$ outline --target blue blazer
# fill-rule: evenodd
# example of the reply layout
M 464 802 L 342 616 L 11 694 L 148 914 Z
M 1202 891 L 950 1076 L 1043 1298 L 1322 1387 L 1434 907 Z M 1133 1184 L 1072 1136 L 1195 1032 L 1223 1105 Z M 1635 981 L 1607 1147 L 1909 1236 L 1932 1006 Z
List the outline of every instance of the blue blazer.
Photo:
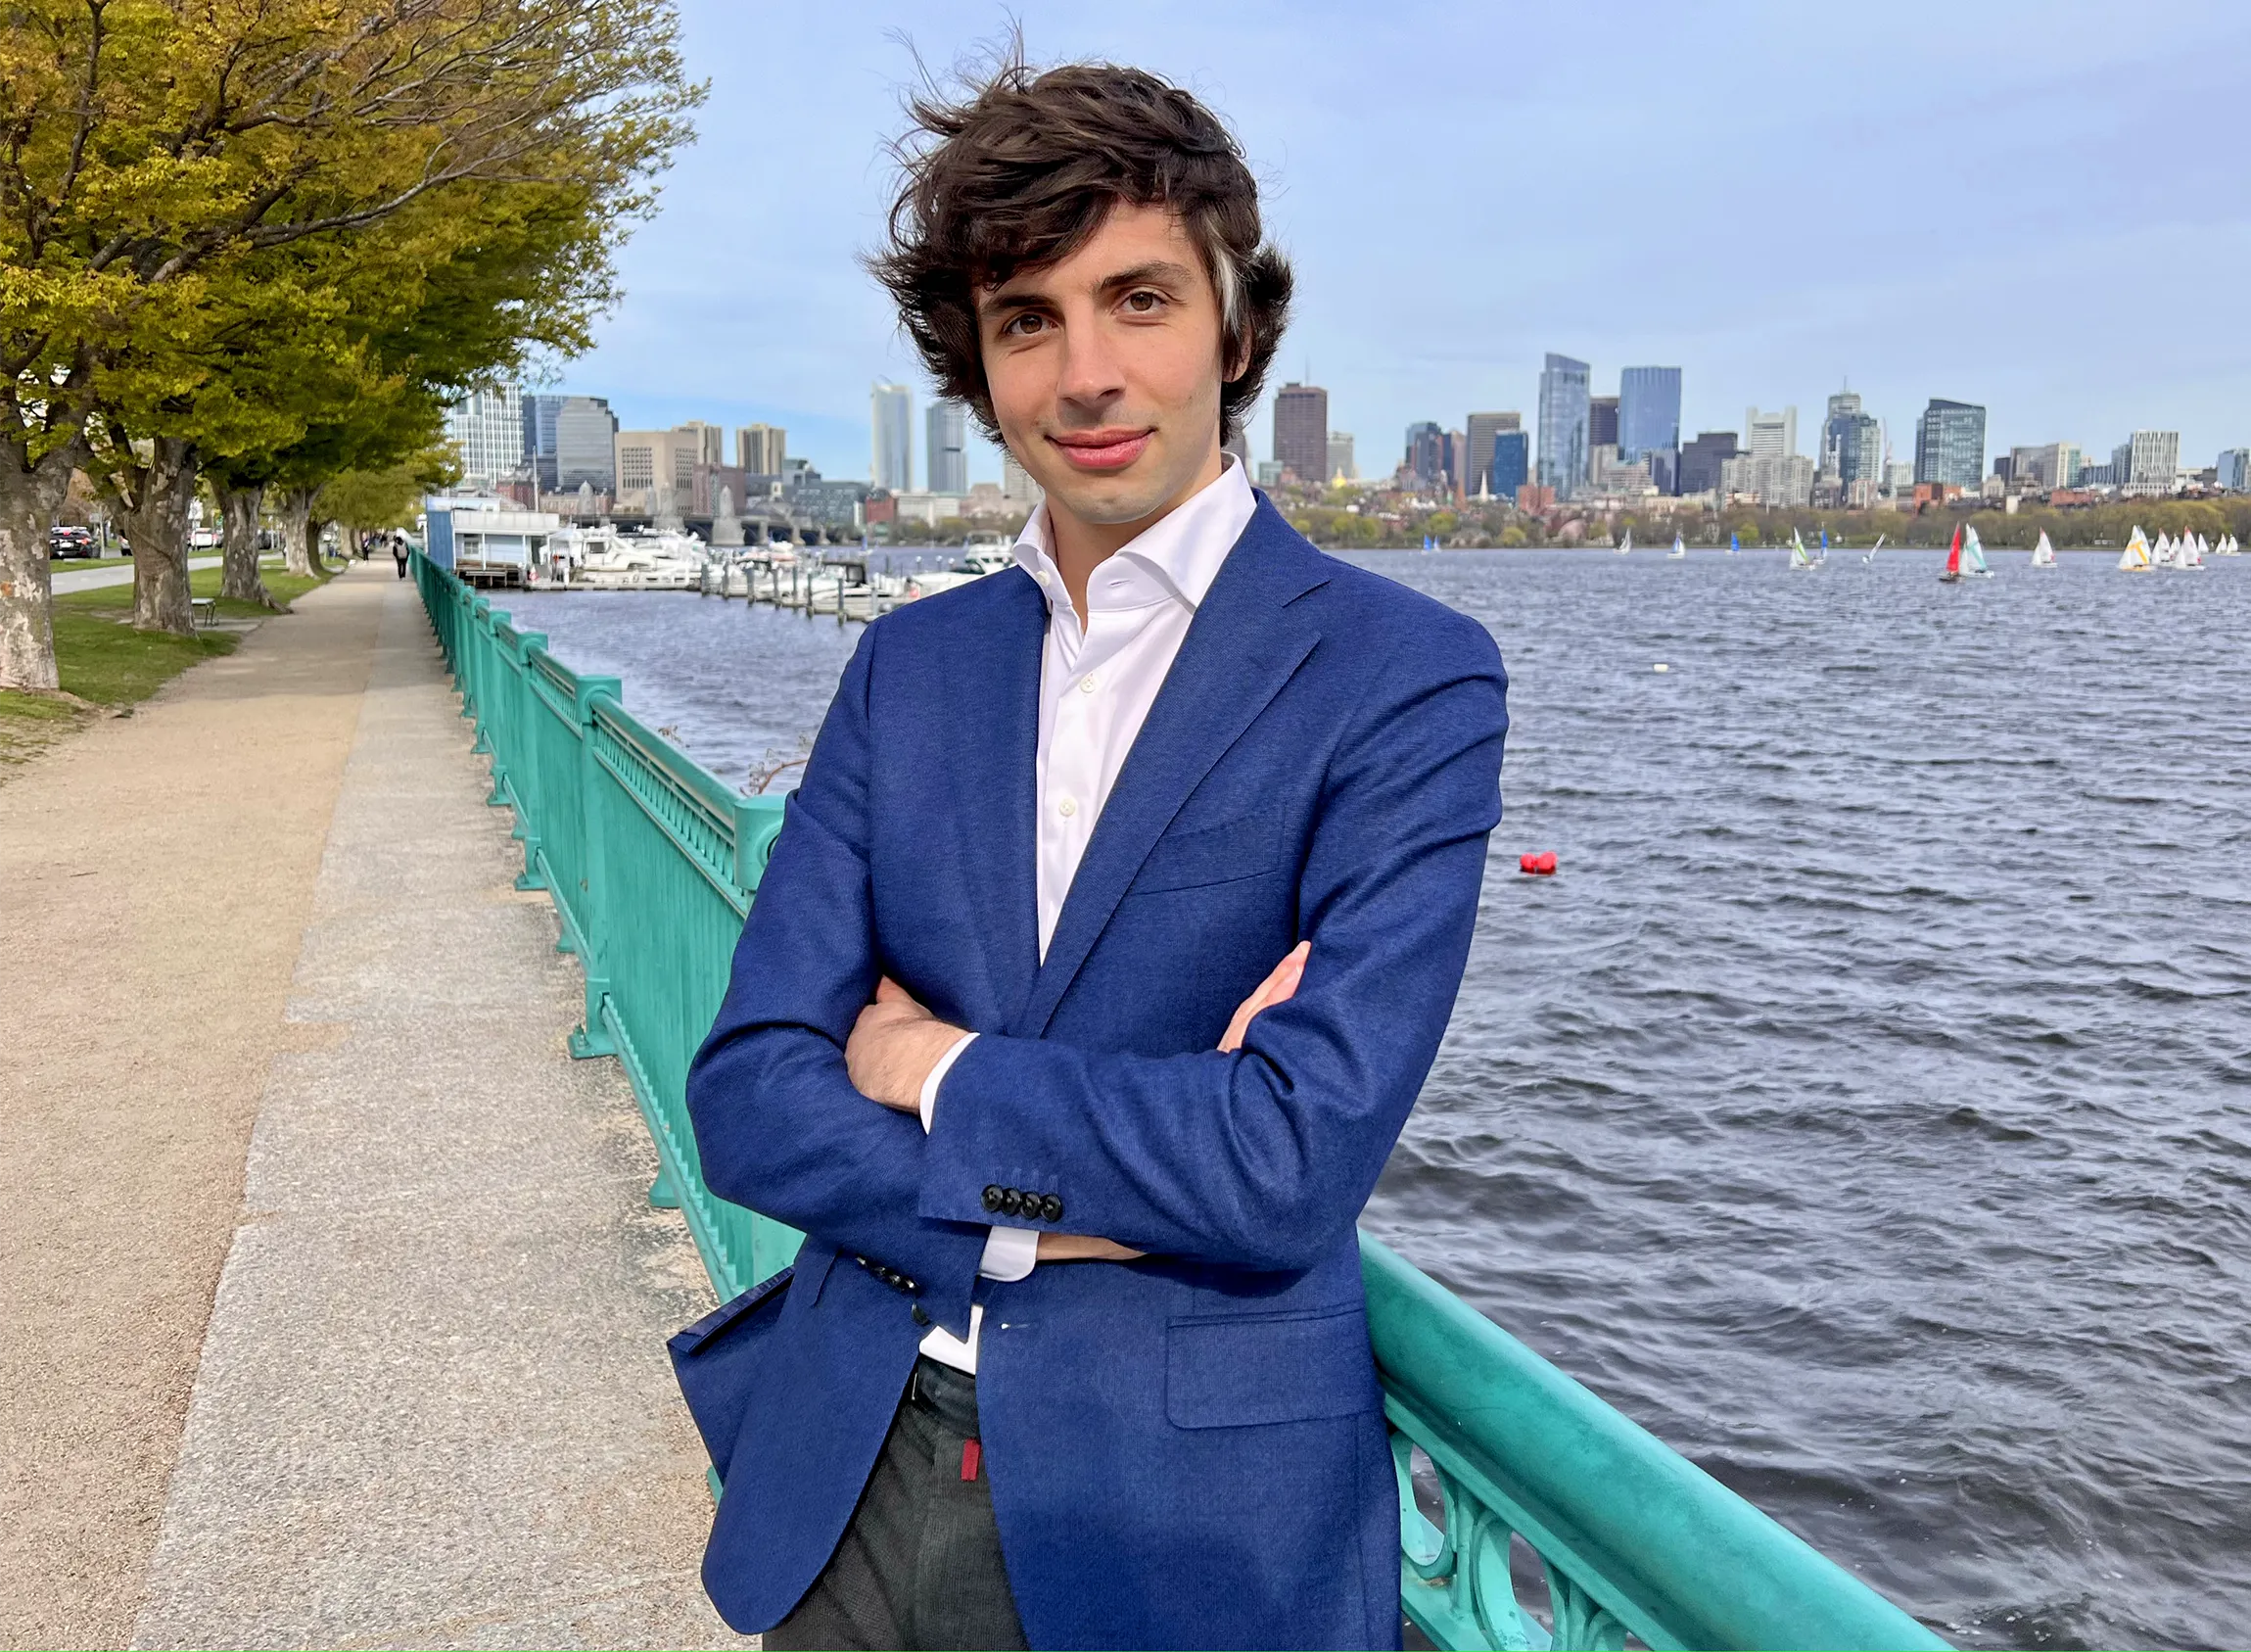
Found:
M 1404 587 L 1318 552 L 1262 499 L 1194 620 L 1092 837 L 1042 963 L 1036 928 L 1034 763 L 1046 604 L 1017 569 L 909 605 L 868 627 L 841 680 L 739 942 L 727 996 L 687 1081 L 703 1174 L 716 1193 L 806 1231 L 795 1276 L 755 1355 L 703 1574 L 711 1598 L 737 1630 L 764 1630 L 791 1611 L 831 1555 L 874 1463 L 929 1320 L 965 1336 L 972 1301 L 985 1302 L 978 1386 L 984 1452 L 1008 1575 L 1034 1647 L 1397 1646 L 1398 1501 L 1366 1322 L 1354 1224 L 1418 1095 L 1448 1020 L 1472 938 L 1506 731 L 1504 669 L 1482 626 Z M 886 971 L 945 1020 L 981 1032 L 943 1083 L 932 1129 L 855 1091 L 842 1053 L 855 1018 Z M 1050 1264 L 1007 1285 L 977 1274 L 989 1223 L 1108 1237 L 1149 1254 L 1140 1262 Z M 1233 1010 L 1301 937 L 1313 944 L 1299 992 L 1256 1018 L 1239 1053 L 1215 1051 Z

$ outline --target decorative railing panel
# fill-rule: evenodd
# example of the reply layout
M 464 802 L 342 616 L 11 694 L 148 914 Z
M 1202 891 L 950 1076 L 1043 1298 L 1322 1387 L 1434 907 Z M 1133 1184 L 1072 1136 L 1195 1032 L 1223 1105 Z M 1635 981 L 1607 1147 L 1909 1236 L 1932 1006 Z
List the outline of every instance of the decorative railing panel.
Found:
M 1361 1241 L 1372 1345 L 1383 1383 L 1400 1493 L 1402 1606 L 1423 1633 L 1444 1648 L 1797 1647 L 1929 1648 L 1947 1644 L 1370 1237 Z M 571 1041 L 575 1056 L 617 1056 L 628 1072 L 662 1165 L 651 1200 L 680 1207 L 719 1294 L 729 1298 L 787 1262 L 801 1238 L 791 1228 L 714 1197 L 703 1182 L 684 1100 L 686 1070 L 726 992 L 732 952 L 783 818 L 780 798 L 740 796 L 627 712 L 616 680 L 577 676 L 448 573 L 417 554 L 412 568 L 435 633 L 493 767 L 492 801 L 513 807 L 527 854 L 523 886 L 548 888 L 586 974 L 586 1018 Z

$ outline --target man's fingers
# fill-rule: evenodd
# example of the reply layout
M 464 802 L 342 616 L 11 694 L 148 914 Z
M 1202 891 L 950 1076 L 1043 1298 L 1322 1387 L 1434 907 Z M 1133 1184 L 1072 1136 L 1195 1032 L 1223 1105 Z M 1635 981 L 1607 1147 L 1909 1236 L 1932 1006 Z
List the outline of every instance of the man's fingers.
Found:
M 880 978 L 877 984 L 873 1002 L 877 1003 L 915 1002 L 908 991 L 887 975 Z
M 1310 941 L 1303 941 L 1291 950 L 1236 1011 L 1218 1048 L 1223 1054 L 1240 1048 L 1250 1020 L 1262 1010 L 1289 1000 L 1301 982 L 1304 966 L 1310 952 Z

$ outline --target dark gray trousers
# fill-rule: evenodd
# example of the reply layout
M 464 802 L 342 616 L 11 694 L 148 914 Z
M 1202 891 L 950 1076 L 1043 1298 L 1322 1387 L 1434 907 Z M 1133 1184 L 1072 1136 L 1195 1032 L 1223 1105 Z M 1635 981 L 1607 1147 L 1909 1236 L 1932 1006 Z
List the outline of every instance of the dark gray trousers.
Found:
M 974 1378 L 923 1357 L 918 1361 L 867 1487 L 834 1554 L 797 1607 L 763 1638 L 769 1649 L 1020 1649 L 1026 1645 L 1006 1575 L 978 1436 Z

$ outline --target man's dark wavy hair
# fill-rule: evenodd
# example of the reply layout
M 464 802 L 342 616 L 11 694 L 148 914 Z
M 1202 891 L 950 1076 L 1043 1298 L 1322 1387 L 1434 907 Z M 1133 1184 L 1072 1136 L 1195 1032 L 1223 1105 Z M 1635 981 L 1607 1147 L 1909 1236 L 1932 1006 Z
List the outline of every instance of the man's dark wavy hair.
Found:
M 983 431 L 999 441 L 983 365 L 975 301 L 977 291 L 1068 257 L 1096 230 L 1113 205 L 1160 206 L 1175 213 L 1198 246 L 1221 304 L 1228 367 L 1243 369 L 1222 387 L 1222 439 L 1233 439 L 1258 396 L 1287 323 L 1293 277 L 1284 256 L 1263 241 L 1256 184 L 1233 136 L 1196 97 L 1144 71 L 1102 63 L 1074 64 L 1035 72 L 1017 45 L 995 71 L 954 102 L 929 89 L 910 100 L 911 130 L 895 147 L 905 175 L 889 215 L 888 245 L 867 262 L 889 291 L 941 395 L 967 404 Z

